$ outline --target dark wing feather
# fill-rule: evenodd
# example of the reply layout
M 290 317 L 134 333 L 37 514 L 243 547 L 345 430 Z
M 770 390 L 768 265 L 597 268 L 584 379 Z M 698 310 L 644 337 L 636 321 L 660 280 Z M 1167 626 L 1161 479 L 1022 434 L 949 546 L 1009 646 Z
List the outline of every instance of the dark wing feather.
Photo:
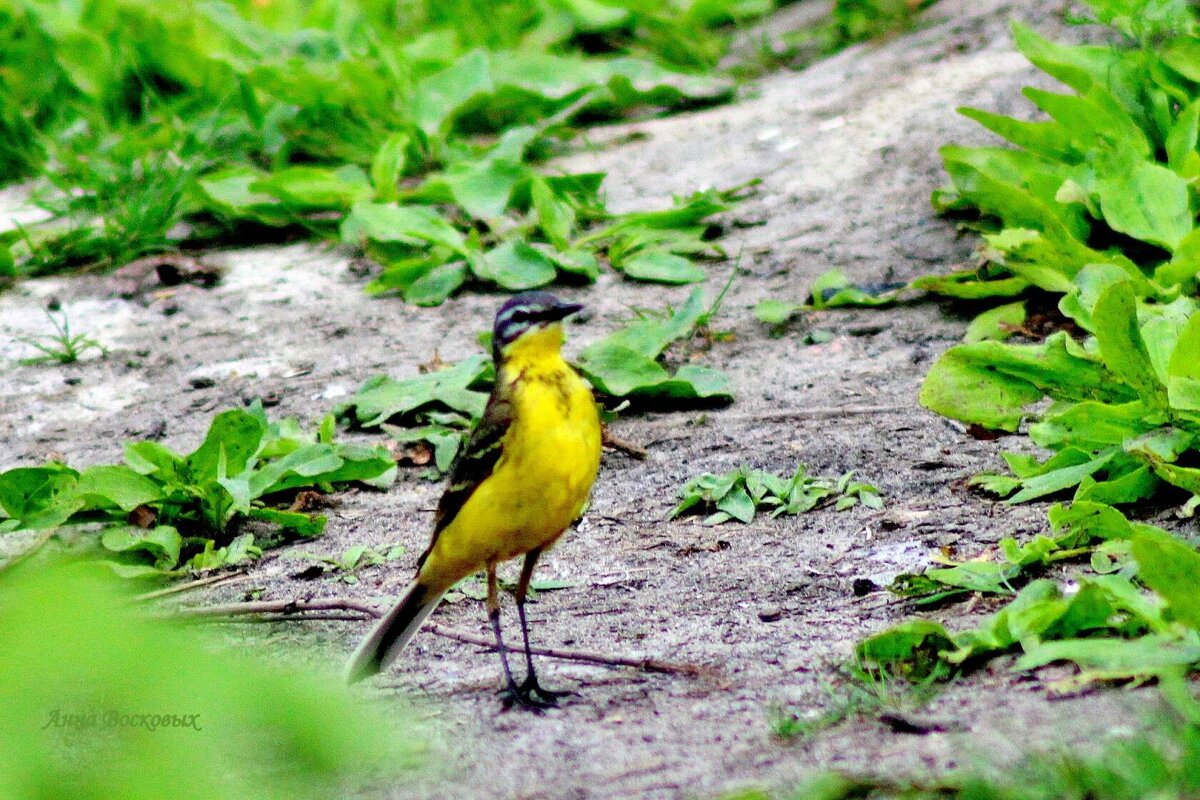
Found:
M 441 531 L 449 525 L 478 486 L 491 475 L 502 453 L 503 439 L 512 422 L 513 406 L 509 387 L 500 383 L 499 376 L 481 419 L 465 445 L 456 458 L 450 471 L 449 483 L 439 502 L 435 517 L 434 531 L 429 545 L 418 561 L 418 570 L 432 549 Z

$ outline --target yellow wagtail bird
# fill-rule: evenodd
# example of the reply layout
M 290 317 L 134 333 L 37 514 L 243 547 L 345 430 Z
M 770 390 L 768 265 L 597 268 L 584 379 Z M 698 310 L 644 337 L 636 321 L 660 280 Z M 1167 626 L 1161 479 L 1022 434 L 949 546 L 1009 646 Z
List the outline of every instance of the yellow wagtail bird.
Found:
M 394 660 L 450 588 L 467 576 L 485 569 L 487 577 L 487 607 L 506 682 L 505 708 L 515 704 L 536 709 L 553 706 L 562 694 L 540 688 L 529 651 L 529 637 L 524 605 L 533 569 L 541 553 L 551 546 L 581 513 L 597 473 L 601 454 L 601 431 L 596 403 L 588 385 L 561 356 L 562 320 L 582 308 L 544 292 L 528 292 L 512 298 L 499 309 L 494 322 L 493 346 L 496 369 L 495 384 L 482 417 L 453 466 L 450 481 L 438 505 L 431 542 L 418 561 L 418 573 L 398 603 L 370 630 L 349 662 L 348 679 L 353 682 L 376 673 Z M 515 593 L 525 648 L 528 677 L 518 686 L 512 677 L 501 633 L 496 564 L 524 555 L 524 564 Z

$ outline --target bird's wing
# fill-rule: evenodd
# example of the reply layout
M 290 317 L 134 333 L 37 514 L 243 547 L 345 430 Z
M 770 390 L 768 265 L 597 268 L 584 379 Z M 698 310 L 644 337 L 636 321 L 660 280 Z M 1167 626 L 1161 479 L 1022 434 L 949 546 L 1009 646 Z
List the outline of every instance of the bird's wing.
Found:
M 513 405 L 509 388 L 501 383 L 497 375 L 497 383 L 489 399 L 482 417 L 463 449 L 458 455 L 451 469 L 449 483 L 441 498 L 436 512 L 434 530 L 429 546 L 418 561 L 418 570 L 432 550 L 441 531 L 451 523 L 469 498 L 483 481 L 491 475 L 502 453 L 504 437 L 512 423 Z

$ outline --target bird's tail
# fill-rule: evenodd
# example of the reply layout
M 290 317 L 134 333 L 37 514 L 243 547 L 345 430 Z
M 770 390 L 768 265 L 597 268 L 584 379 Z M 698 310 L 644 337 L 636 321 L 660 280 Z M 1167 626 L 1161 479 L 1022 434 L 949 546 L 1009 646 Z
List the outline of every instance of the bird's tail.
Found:
M 374 626 L 361 642 L 348 663 L 346 677 L 347 683 L 354 683 L 377 673 L 393 661 L 441 601 L 444 592 L 434 592 L 417 581 L 413 581 L 406 590 L 403 596 Z

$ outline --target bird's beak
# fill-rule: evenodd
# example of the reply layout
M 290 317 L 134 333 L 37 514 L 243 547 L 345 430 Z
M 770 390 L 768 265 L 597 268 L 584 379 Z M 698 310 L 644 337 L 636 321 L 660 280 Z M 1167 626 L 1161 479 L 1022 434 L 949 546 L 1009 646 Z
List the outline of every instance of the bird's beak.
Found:
M 580 304 L 563 302 L 558 305 L 549 311 L 551 318 L 555 320 L 562 320 L 582 310 L 584 306 Z

